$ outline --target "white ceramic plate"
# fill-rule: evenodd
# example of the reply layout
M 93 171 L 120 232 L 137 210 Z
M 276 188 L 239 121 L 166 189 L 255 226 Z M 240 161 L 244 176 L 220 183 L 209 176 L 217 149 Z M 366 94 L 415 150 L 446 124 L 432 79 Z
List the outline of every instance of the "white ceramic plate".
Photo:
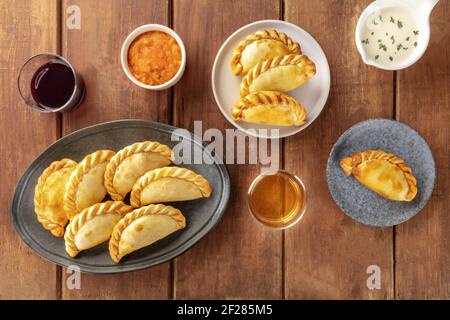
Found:
M 258 129 L 270 129 L 272 128 L 279 129 L 279 138 L 291 136 L 301 131 L 307 127 L 317 118 L 324 107 L 330 90 L 330 71 L 326 57 L 322 49 L 315 39 L 309 34 L 298 26 L 284 21 L 276 20 L 262 20 L 247 25 L 234 32 L 225 42 L 220 49 L 215 60 L 212 72 L 212 86 L 215 99 L 221 111 L 227 120 L 237 128 L 250 135 L 262 138 L 271 138 L 270 133 L 269 135 L 264 132 L 259 132 Z M 234 104 L 239 98 L 239 89 L 242 77 L 233 75 L 230 65 L 232 54 L 232 49 L 242 40 L 247 36 L 259 30 L 265 29 L 274 29 L 285 33 L 295 41 L 299 43 L 303 54 L 307 55 L 316 65 L 317 73 L 303 85 L 288 93 L 306 107 L 308 117 L 306 124 L 300 127 L 292 126 L 287 127 L 279 126 L 260 125 L 242 122 L 237 122 L 233 120 L 230 113 Z

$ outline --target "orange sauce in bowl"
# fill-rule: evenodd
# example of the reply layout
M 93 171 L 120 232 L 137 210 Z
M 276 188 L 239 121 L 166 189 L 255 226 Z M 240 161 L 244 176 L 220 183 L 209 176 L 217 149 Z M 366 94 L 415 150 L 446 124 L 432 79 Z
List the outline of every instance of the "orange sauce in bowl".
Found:
M 167 82 L 174 77 L 180 68 L 182 57 L 181 49 L 176 40 L 166 33 L 159 31 L 149 31 L 138 36 L 131 44 L 128 50 L 128 54 L 127 59 L 130 70 L 136 79 L 145 84 L 150 85 L 159 85 Z

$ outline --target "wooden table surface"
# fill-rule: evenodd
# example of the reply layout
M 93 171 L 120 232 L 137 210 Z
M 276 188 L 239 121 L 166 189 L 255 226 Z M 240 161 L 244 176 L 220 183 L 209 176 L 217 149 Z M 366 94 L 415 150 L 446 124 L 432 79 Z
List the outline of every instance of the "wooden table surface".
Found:
M 383 71 L 363 65 L 354 43 L 354 32 L 358 17 L 371 0 L 254 0 L 240 1 L 218 0 L 114 0 L 106 1 L 84 0 L 24 0 L 14 1 L 0 0 L 0 168 L 0 298 L 30 298 L 73 299 L 83 298 L 162 299 L 227 298 L 308 299 L 450 299 L 450 147 L 450 1 L 440 1 L 431 15 L 431 40 L 427 52 L 414 66 L 398 72 Z M 308 187 L 309 208 L 301 223 L 285 231 L 270 230 L 254 222 L 246 210 L 245 195 L 249 182 L 260 172 L 257 165 L 228 165 L 232 183 L 232 194 L 228 209 L 218 226 L 192 249 L 173 261 L 143 271 L 109 276 L 81 275 L 81 290 L 69 290 L 66 286 L 67 271 L 38 257 L 19 238 L 11 224 L 10 210 L 15 184 L 30 162 L 50 144 L 65 134 L 90 125 L 116 119 L 137 118 L 154 120 L 193 130 L 193 120 L 203 120 L 203 128 L 231 128 L 215 104 L 210 83 L 211 68 L 216 54 L 223 41 L 239 27 L 260 19 L 282 19 L 299 25 L 317 39 L 327 56 L 331 70 L 331 91 L 324 113 L 306 130 L 282 141 L 282 163 L 284 168 L 300 176 Z M 353 221 L 343 214 L 333 202 L 326 186 L 325 166 L 332 145 L 343 132 L 357 122 L 374 117 L 397 119 L 415 128 L 430 144 L 437 166 L 437 180 L 433 196 L 423 211 L 407 222 L 393 228 L 372 228 Z M 136 27 L 148 23 L 158 23 L 170 26 L 183 38 L 188 54 L 187 69 L 181 81 L 171 90 L 159 92 L 146 91 L 135 86 L 127 79 L 120 66 L 119 54 L 124 38 Z M 44 51 L 57 52 L 68 58 L 77 68 L 86 82 L 87 94 L 82 106 L 76 110 L 62 115 L 45 115 L 27 109 L 18 95 L 16 81 L 19 67 L 29 56 Z M 66 9 L 73 3 L 81 8 L 81 30 L 66 29 Z M 366 268 L 377 264 L 381 270 L 381 289 L 368 290 Z

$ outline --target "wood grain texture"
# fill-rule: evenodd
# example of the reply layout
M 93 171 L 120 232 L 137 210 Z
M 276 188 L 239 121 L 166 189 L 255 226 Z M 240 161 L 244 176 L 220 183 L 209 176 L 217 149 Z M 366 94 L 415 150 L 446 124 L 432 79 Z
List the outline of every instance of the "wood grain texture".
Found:
M 328 156 L 332 146 L 342 133 L 357 122 L 374 117 L 393 118 L 393 77 L 391 72 L 386 72 L 364 65 L 358 54 L 354 41 L 354 30 L 360 14 L 371 1 L 299 1 L 287 0 L 285 6 L 285 16 L 286 20 L 297 24 L 311 34 L 320 44 L 325 52 L 331 69 L 331 90 L 327 104 L 323 112 L 313 125 L 301 133 L 285 141 L 285 166 L 287 170 L 299 176 L 306 185 L 308 206 L 304 219 L 296 226 L 285 233 L 285 295 L 287 299 L 393 299 L 393 263 L 392 228 L 371 228 L 355 222 L 342 213 L 334 203 L 328 191 L 325 172 Z M 366 270 L 369 265 L 378 265 L 381 269 L 382 282 L 380 290 L 369 290 L 366 285 L 367 276 Z
M 192 249 L 176 260 L 175 289 L 175 299 L 212 299 L 281 298 L 282 287 L 281 248 L 281 232 L 269 230 L 252 220 L 246 208 L 246 191 L 251 181 L 260 172 L 256 166 L 244 165 L 228 165 L 232 183 L 229 206 L 218 226 L 206 237 Z M 185 43 L 188 57 L 186 71 L 182 80 L 175 88 L 174 105 L 175 125 L 187 128 L 192 130 L 193 120 L 202 120 L 203 129 L 216 128 L 223 130 L 230 127 L 218 109 L 212 95 L 211 82 L 211 70 L 216 55 L 221 45 L 232 32 L 248 23 L 262 19 L 275 19 L 279 17 L 279 1 L 238 1 L 174 0 L 174 27 Z
M 131 1 L 117 0 L 105 2 L 101 1 L 78 0 L 76 1 L 63 1 L 63 16 L 68 5 L 75 4 L 81 8 L 81 30 L 67 30 L 64 26 L 62 37 L 62 52 L 75 66 L 84 78 L 87 90 L 85 99 L 80 108 L 63 116 L 63 130 L 64 134 L 86 126 L 111 120 L 130 118 L 149 119 L 168 123 L 170 117 L 167 91 L 159 92 L 147 91 L 136 86 L 125 76 L 120 63 L 120 49 L 127 35 L 138 26 L 149 23 L 159 23 L 167 25 L 169 20 L 168 1 L 135 0 Z M 149 299 L 153 298 L 166 299 L 170 294 L 170 264 L 168 263 L 139 272 L 107 276 L 81 275 L 81 290 L 67 290 L 65 284 L 66 273 L 63 269 L 62 295 L 63 299 L 81 298 L 96 299 Z
M 2 205 L 0 215 L 0 299 L 56 299 L 57 274 L 55 265 L 45 261 L 36 255 L 20 240 L 11 223 L 10 216 L 11 203 L 15 186 L 20 176 L 34 158 L 57 138 L 56 118 L 52 115 L 41 114 L 28 108 L 21 99 L 18 92 L 16 83 L 19 70 L 25 60 L 36 53 L 57 50 L 57 2 L 53 0 L 38 2 L 22 0 L 18 1 L 0 1 L 0 12 L 2 16 L 0 20 L 0 96 L 2 100 L 0 106 L 0 134 L 3 138 L 0 144 L 0 161 L 1 165 L 0 176 L 0 197 Z
M 450 199 L 450 127 L 450 1 L 440 1 L 435 8 L 431 17 L 431 39 L 426 53 L 416 64 L 409 68 L 398 72 L 397 77 L 397 119 L 412 126 L 424 137 L 431 147 L 436 164 L 437 179 L 434 192 L 429 202 L 422 212 L 409 221 L 397 227 L 396 242 L 396 299 L 450 299 L 450 239 L 449 235 L 450 225 L 449 205 Z

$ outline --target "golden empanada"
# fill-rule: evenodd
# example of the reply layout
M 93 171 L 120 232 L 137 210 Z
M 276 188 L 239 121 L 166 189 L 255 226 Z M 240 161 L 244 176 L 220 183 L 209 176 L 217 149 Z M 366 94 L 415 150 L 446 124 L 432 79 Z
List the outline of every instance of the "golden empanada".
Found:
M 130 145 L 119 151 L 111 160 L 107 166 L 105 174 L 105 186 L 108 192 L 114 200 L 123 200 L 128 192 L 130 192 L 137 179 L 146 172 L 153 169 L 169 165 L 174 159 L 172 150 L 167 146 L 157 142 L 145 141 Z
M 291 54 L 300 54 L 301 52 L 299 44 L 295 42 L 283 32 L 279 32 L 275 30 L 261 30 L 248 36 L 239 43 L 237 47 L 233 49 L 233 55 L 231 61 L 231 69 L 235 75 L 242 75 L 247 73 L 254 66 L 264 60 L 282 55 Z
M 82 210 L 94 204 L 102 201 L 106 195 L 106 190 L 104 186 L 104 174 L 106 169 L 106 165 L 116 152 L 109 150 L 100 150 L 88 155 L 77 165 L 68 182 L 64 196 L 64 207 L 68 214 L 70 219 Z
M 416 179 L 412 173 L 412 169 L 406 165 L 404 161 L 391 153 L 387 153 L 382 150 L 366 150 L 368 151 L 358 152 L 349 157 L 343 158 L 340 162 L 340 166 L 346 175 L 352 174 L 358 181 L 373 191 L 386 198 L 399 201 L 410 201 L 414 199 L 417 193 L 417 188 Z
M 132 190 L 130 198 L 131 204 L 134 207 L 155 203 L 191 200 L 204 197 L 209 197 L 212 191 L 208 181 L 203 177 L 188 169 L 179 167 L 165 167 L 163 168 L 155 169 L 148 172 L 138 179 Z
M 115 226 L 109 244 L 109 249 L 112 259 L 117 263 L 126 255 L 141 248 L 145 247 L 153 243 L 186 226 L 185 218 L 179 210 L 173 207 L 160 204 L 154 205 L 153 204 L 136 209 L 125 215 Z
M 134 209 L 121 201 L 108 201 L 103 203 L 98 203 L 83 210 L 72 219 L 67 227 L 64 235 L 66 252 L 72 257 L 75 257 L 79 252 L 93 247 L 110 239 L 114 227 L 121 218 L 127 213 Z
M 240 88 L 241 97 L 244 97 L 250 93 L 261 91 L 274 91 L 287 92 L 297 88 L 316 73 L 316 65 L 307 56 L 299 54 L 288 54 L 290 55 L 279 56 L 262 61 L 252 68 L 242 80 Z
M 61 237 L 64 235 L 64 227 L 68 221 L 68 217 L 67 213 L 64 209 L 63 199 L 66 186 L 72 173 L 77 165 L 75 161 L 68 159 L 61 159 L 63 160 L 52 162 L 43 172 L 39 178 L 35 188 L 34 201 L 35 211 L 38 221 L 42 224 L 44 228 L 50 231 L 54 236 Z
M 231 112 L 233 119 L 237 121 L 242 121 L 259 124 L 263 124 L 283 126 L 289 126 L 291 125 L 300 126 L 306 123 L 306 112 L 303 106 L 293 98 L 281 92 L 271 91 L 259 91 L 261 92 L 252 93 L 243 98 L 239 99 L 234 106 Z

